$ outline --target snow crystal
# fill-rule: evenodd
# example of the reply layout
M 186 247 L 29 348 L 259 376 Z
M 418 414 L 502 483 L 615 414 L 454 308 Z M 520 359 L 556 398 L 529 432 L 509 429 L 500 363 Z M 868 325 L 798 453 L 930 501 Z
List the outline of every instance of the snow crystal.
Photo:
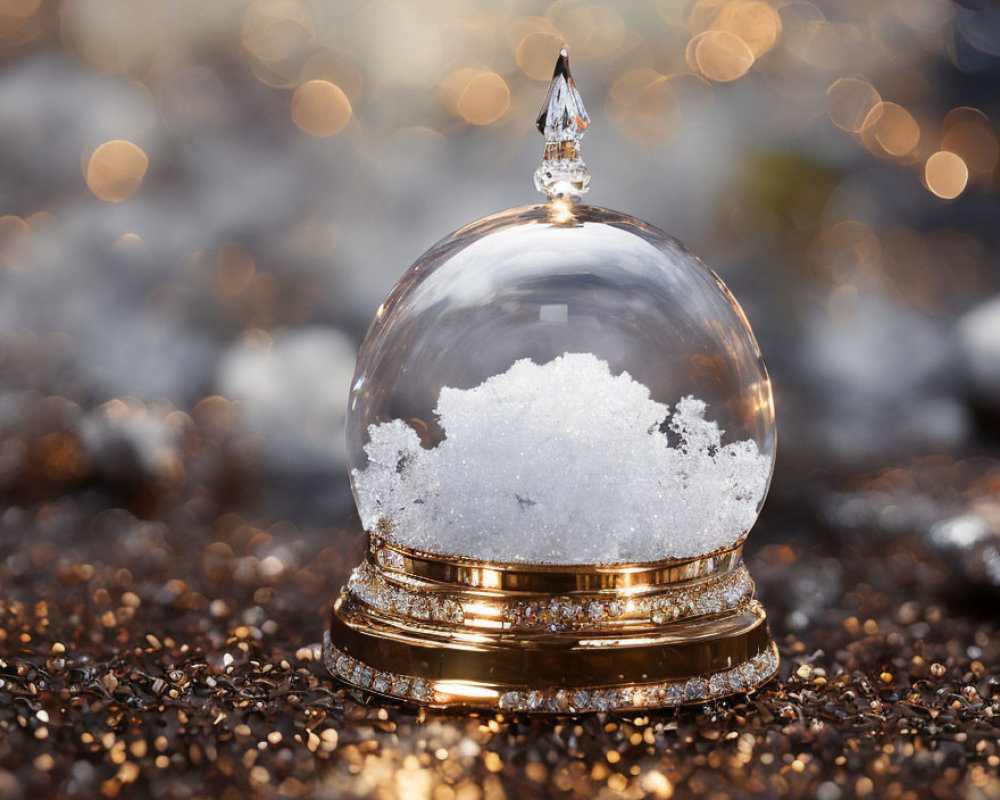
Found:
M 707 404 L 691 396 L 680 399 L 673 414 L 627 373 L 614 376 L 606 362 L 587 352 L 563 355 L 541 366 L 526 358 L 471 390 L 442 388 L 435 413 L 446 436 L 434 449 L 422 448 L 417 432 L 400 419 L 369 426 L 368 468 L 352 472 L 364 527 L 374 531 L 383 518 L 391 524 L 390 540 L 425 551 L 503 562 L 578 563 L 604 564 L 700 555 L 734 543 L 753 525 L 768 482 L 770 463 L 751 439 L 722 445 L 722 429 L 706 418 Z

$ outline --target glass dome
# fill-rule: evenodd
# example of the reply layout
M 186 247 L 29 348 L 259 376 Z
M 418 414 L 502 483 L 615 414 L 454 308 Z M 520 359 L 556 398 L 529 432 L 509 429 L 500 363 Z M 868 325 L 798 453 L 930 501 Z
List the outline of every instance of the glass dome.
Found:
M 395 544 L 423 552 L 503 563 L 586 564 L 642 563 L 707 554 L 739 542 L 753 526 L 769 486 L 775 451 L 774 410 L 770 383 L 756 342 L 742 310 L 720 279 L 672 237 L 630 216 L 557 198 L 549 203 L 505 211 L 462 228 L 430 249 L 405 273 L 377 314 L 362 345 L 350 398 L 347 431 L 352 486 L 365 529 Z
M 533 182 L 550 202 L 495 214 L 461 229 L 434 246 L 405 273 L 377 314 L 362 345 L 349 401 L 347 435 L 352 487 L 369 540 L 367 552 L 332 606 L 323 659 L 333 674 L 352 686 L 434 707 L 549 713 L 577 713 L 693 704 L 755 688 L 775 675 L 779 658 L 742 557 L 742 540 L 755 521 L 770 483 L 776 445 L 771 385 L 745 315 L 721 281 L 672 237 L 630 216 L 578 203 L 590 181 L 579 143 L 591 123 L 562 49 L 537 124 L 546 146 Z

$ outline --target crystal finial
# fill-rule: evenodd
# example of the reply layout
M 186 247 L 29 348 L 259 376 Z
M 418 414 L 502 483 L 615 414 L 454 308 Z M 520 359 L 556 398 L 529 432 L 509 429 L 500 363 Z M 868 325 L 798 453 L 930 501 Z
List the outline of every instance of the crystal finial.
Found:
M 546 138 L 547 142 L 578 141 L 591 123 L 570 71 L 568 54 L 566 50 L 562 49 L 556 63 L 552 80 L 536 122 L 537 128 Z
M 570 71 L 568 53 L 564 48 L 560 53 L 555 66 L 553 77 L 536 123 L 539 130 L 546 138 L 546 146 L 542 163 L 533 176 L 536 188 L 551 198 L 563 195 L 578 195 L 586 192 L 589 186 L 590 175 L 579 154 L 579 142 L 591 123 Z

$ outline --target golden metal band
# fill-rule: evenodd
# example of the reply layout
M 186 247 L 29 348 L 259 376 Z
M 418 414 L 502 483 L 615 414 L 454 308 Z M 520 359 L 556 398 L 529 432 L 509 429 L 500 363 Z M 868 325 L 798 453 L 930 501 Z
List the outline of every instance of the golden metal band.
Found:
M 691 580 L 725 572 L 741 563 L 743 540 L 730 547 L 702 556 L 680 559 L 668 559 L 644 564 L 586 565 L 569 565 L 526 563 L 491 563 L 468 558 L 428 553 L 394 544 L 372 536 L 367 557 L 370 562 L 384 569 L 397 571 L 425 580 L 474 588 L 512 592 L 533 592 L 549 594 L 611 590 L 639 589 Z
M 375 563 L 366 561 L 351 575 L 347 591 L 377 616 L 383 615 L 391 619 L 412 618 L 442 624 L 454 624 L 492 631 L 575 630 L 628 630 L 687 619 L 712 616 L 731 612 L 749 601 L 753 592 L 753 583 L 742 563 L 730 571 L 695 580 L 625 591 L 576 592 L 563 595 L 543 595 L 472 589 L 425 580 L 404 573 L 383 569 Z
M 429 680 L 463 680 L 517 687 L 548 686 L 571 687 L 673 680 L 719 671 L 743 662 L 765 649 L 770 640 L 762 612 L 751 609 L 730 619 L 688 623 L 657 634 L 603 638 L 548 635 L 509 637 L 485 637 L 485 641 L 445 636 L 439 631 L 403 630 L 375 619 L 342 597 L 331 616 L 331 636 L 341 650 L 376 669 L 401 674 L 419 675 Z

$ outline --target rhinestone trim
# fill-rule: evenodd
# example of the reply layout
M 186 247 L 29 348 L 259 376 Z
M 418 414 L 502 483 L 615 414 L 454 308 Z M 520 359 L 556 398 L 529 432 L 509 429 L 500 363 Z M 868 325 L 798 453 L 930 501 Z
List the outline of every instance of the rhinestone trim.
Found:
M 467 702 L 470 707 L 493 708 L 507 712 L 554 713 L 567 714 L 645 709 L 702 703 L 734 694 L 754 690 L 774 676 L 780 660 L 774 643 L 744 663 L 723 671 L 679 681 L 670 681 L 609 687 L 557 688 L 526 690 L 486 691 Z M 453 704 L 455 693 L 418 677 L 399 675 L 373 669 L 335 647 L 327 631 L 324 637 L 324 662 L 334 676 L 355 687 L 397 699 L 427 704 Z
M 397 615 L 438 623 L 475 625 L 480 619 L 491 628 L 506 631 L 547 631 L 590 630 L 628 622 L 660 625 L 676 621 L 720 614 L 740 609 L 749 603 L 753 595 L 753 583 L 744 565 L 704 580 L 635 597 L 621 595 L 559 596 L 535 600 L 506 600 L 480 597 L 467 604 L 462 597 L 438 590 L 425 591 L 415 580 L 403 585 L 389 580 L 371 563 L 365 562 L 351 573 L 346 590 L 356 599 L 382 614 Z

